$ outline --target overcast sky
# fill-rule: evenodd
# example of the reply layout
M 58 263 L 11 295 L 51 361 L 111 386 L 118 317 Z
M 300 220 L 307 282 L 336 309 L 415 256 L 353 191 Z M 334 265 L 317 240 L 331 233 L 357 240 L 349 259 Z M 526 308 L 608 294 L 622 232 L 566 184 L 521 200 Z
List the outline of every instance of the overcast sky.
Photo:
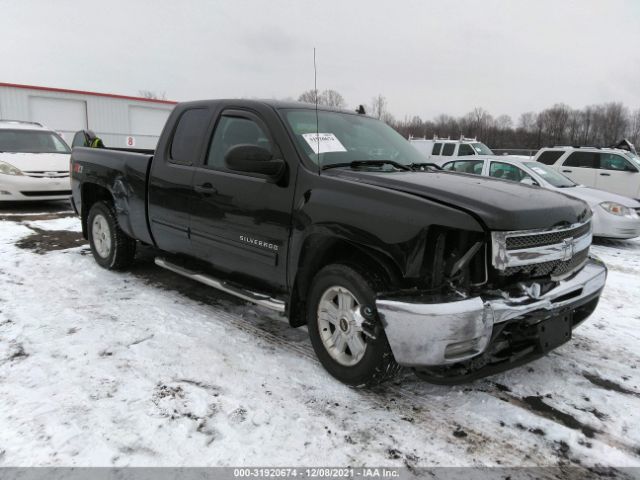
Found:
M 480 105 L 495 115 L 510 114 L 516 121 L 521 112 L 539 110 L 560 101 L 575 107 L 610 101 L 621 101 L 632 108 L 640 108 L 640 1 L 484 0 L 457 1 L 277 0 L 176 1 L 122 0 L 0 0 L 0 81 L 135 95 L 142 89 L 164 92 L 170 100 L 241 97 L 292 98 L 313 87 L 313 46 L 317 48 L 318 88 L 339 90 L 351 106 L 369 102 L 379 92 L 387 97 L 391 113 L 398 117 L 418 115 L 427 120 L 441 113 L 461 115 Z

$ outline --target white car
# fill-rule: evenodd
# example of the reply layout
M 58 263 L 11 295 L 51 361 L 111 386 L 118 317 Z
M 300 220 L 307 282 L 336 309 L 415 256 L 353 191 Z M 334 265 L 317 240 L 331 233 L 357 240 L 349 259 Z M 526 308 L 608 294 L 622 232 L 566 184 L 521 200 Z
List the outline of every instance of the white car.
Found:
M 506 156 L 492 159 L 459 159 L 444 164 L 443 168 L 447 170 L 489 176 L 505 180 L 518 182 L 558 191 L 569 196 L 583 200 L 591 207 L 593 214 L 592 221 L 593 235 L 600 237 L 627 239 L 640 236 L 640 202 L 633 199 L 612 193 L 580 185 L 548 166 L 534 161 L 527 157 Z
M 423 155 L 427 162 L 431 162 L 440 165 L 454 158 L 472 156 L 493 156 L 494 154 L 489 147 L 475 139 L 462 137 L 458 140 L 445 139 L 434 137 L 434 139 L 422 139 L 410 137 L 409 142 Z
M 577 183 L 640 200 L 640 158 L 630 151 L 614 148 L 582 147 L 555 147 L 551 148 L 544 148 L 537 152 L 533 160 L 550 166 L 569 177 Z
M 0 120 L 0 202 L 5 201 L 54 200 L 67 199 L 71 194 L 69 171 L 70 148 L 57 133 L 35 122 L 12 121 Z

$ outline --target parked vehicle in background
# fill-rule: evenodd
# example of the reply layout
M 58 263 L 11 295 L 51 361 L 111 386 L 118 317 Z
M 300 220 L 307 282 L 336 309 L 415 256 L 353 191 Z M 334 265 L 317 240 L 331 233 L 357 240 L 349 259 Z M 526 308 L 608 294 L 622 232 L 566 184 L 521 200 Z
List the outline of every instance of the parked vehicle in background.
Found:
M 71 159 L 73 205 L 81 219 L 83 233 L 98 264 L 108 269 L 124 269 L 132 265 L 138 240 L 158 249 L 158 266 L 287 315 L 292 326 L 307 325 L 311 343 L 322 365 L 335 377 L 350 385 L 372 385 L 394 376 L 402 366 L 414 368 L 423 378 L 440 383 L 456 383 L 505 370 L 539 357 L 571 339 L 572 331 L 594 311 L 606 279 L 606 266 L 588 254 L 591 243 L 591 211 L 585 203 L 550 191 L 491 179 L 458 175 L 430 167 L 410 144 L 385 123 L 364 115 L 295 103 L 243 100 L 214 100 L 179 104 L 169 117 L 155 152 L 144 153 L 75 147 Z
M 593 213 L 592 222 L 594 236 L 611 238 L 626 239 L 640 236 L 640 202 L 633 199 L 612 193 L 577 184 L 569 178 L 547 165 L 533 161 L 527 157 L 506 156 L 493 159 L 474 160 L 455 160 L 444 164 L 443 170 L 471 173 L 537 186 L 560 192 L 572 197 L 585 201 L 591 208 Z
M 457 140 L 445 139 L 434 137 L 432 140 L 409 137 L 409 141 L 424 157 L 427 161 L 440 165 L 452 158 L 471 156 L 480 156 L 495 155 L 485 144 L 474 139 L 462 137 Z
M 534 156 L 533 160 L 550 166 L 567 176 L 577 183 L 640 200 L 640 158 L 631 151 L 613 148 L 585 147 L 567 147 L 559 147 L 543 148 Z
M 68 199 L 71 194 L 69 179 L 69 156 L 71 152 L 70 148 L 57 133 L 35 122 L 31 122 L 0 120 L 0 201 L 56 200 Z

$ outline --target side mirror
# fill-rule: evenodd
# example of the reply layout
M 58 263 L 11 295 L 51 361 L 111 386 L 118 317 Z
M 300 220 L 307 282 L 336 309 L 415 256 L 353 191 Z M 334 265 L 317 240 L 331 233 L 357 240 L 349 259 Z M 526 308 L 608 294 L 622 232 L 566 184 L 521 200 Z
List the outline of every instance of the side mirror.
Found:
M 533 179 L 529 177 L 524 177 L 520 182 L 520 183 L 533 186 L 539 186 L 538 182 Z
M 240 172 L 260 174 L 277 180 L 284 172 L 285 168 L 285 162 L 281 159 L 273 159 L 272 153 L 268 150 L 259 146 L 247 144 L 241 144 L 230 148 L 226 153 L 224 158 L 227 167 L 231 170 Z

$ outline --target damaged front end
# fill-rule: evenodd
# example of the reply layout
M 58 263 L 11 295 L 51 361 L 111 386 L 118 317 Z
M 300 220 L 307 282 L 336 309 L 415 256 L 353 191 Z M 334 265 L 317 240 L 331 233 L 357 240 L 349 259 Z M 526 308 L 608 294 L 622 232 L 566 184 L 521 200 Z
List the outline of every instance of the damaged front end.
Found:
M 377 299 L 376 306 L 396 361 L 402 365 L 415 368 L 421 376 L 438 383 L 456 383 L 502 371 L 541 356 L 570 339 L 572 330 L 593 312 L 605 283 L 607 271 L 603 263 L 588 254 L 591 241 L 591 227 L 588 221 L 578 225 L 542 231 L 497 232 L 491 235 L 491 248 L 477 238 L 465 238 L 466 246 L 454 254 L 436 240 L 427 264 L 424 289 L 386 294 Z M 434 289 L 436 280 L 443 286 L 440 290 Z

